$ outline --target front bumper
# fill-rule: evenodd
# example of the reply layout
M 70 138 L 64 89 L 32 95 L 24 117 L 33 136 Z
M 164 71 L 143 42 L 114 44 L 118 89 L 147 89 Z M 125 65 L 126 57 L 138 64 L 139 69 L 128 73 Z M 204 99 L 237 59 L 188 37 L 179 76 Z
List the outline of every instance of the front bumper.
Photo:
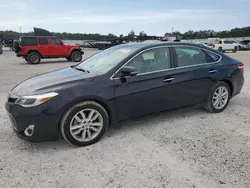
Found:
M 51 115 L 46 113 L 46 109 L 40 106 L 31 108 L 25 108 L 10 102 L 6 102 L 5 106 L 12 124 L 12 127 L 15 133 L 21 138 L 28 141 L 33 142 L 40 142 L 56 140 L 61 137 L 60 136 L 60 132 L 58 128 L 59 122 L 59 117 L 55 114 L 56 115 Z M 33 136 L 26 136 L 24 133 L 25 129 L 30 125 L 34 125 L 34 131 L 32 135 Z

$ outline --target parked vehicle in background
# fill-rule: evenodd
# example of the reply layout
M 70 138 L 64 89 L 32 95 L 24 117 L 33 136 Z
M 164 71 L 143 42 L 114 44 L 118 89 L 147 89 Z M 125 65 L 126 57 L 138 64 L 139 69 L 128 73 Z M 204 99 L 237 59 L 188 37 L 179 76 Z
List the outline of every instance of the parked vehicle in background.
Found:
M 240 42 L 238 41 L 233 40 L 232 43 L 233 41 L 236 45 L 237 43 L 238 51 L 240 50 L 242 46 Z
M 40 36 L 24 36 L 26 37 L 21 37 L 19 41 L 14 43 L 14 49 L 18 57 L 24 57 L 27 62 L 32 64 L 36 64 L 40 63 L 41 59 L 48 58 L 65 58 L 70 61 L 79 62 L 82 60 L 82 56 L 84 53 L 79 45 L 74 45 L 64 44 L 61 39 L 58 38 L 53 36 L 47 36 L 49 37 L 44 36 L 38 37 Z
M 233 41 L 229 40 L 219 39 L 215 39 L 217 40 L 214 40 L 212 47 L 212 48 L 221 52 L 229 51 L 236 52 L 237 52 L 239 47 L 238 48 L 238 44 Z
M 131 43 L 115 46 L 100 52 L 77 65 L 36 76 L 26 80 L 19 84 L 10 91 L 6 104 L 6 108 L 12 121 L 15 133 L 24 139 L 35 142 L 53 140 L 61 136 L 69 143 L 76 146 L 86 146 L 94 143 L 101 139 L 108 127 L 115 127 L 121 121 L 152 113 L 175 108 L 193 105 L 199 105 L 212 113 L 222 112 L 227 106 L 231 98 L 239 94 L 244 84 L 244 79 L 243 75 L 244 67 L 243 63 L 208 47 L 195 44 L 176 42 L 154 42 L 145 43 Z
M 3 46 L 1 42 L 0 43 L 0 54 L 4 53 L 3 52 Z
M 240 42 L 241 46 L 240 50 L 250 50 L 250 40 L 244 40 Z

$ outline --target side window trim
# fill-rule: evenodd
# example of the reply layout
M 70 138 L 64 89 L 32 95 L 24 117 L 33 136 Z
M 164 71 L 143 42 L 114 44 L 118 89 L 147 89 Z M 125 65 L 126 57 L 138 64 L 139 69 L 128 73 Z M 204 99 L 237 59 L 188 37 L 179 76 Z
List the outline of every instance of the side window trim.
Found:
M 120 79 L 118 78 L 120 77 L 115 77 L 115 76 L 119 71 L 121 68 L 125 66 L 135 58 L 139 55 L 143 53 L 153 49 L 164 48 L 169 48 L 170 58 L 170 62 L 171 68 L 164 69 L 162 70 L 154 71 L 143 73 L 137 74 L 136 76 L 144 75 L 149 74 L 160 72 L 162 72 L 170 70 L 175 69 L 174 65 L 173 61 L 174 62 L 172 46 L 171 45 L 167 45 L 165 46 L 161 46 L 153 47 L 143 50 L 135 55 L 127 61 L 119 68 L 115 72 L 110 78 L 110 80 Z
M 220 62 L 220 61 L 222 58 L 222 56 L 217 53 L 211 51 L 203 48 L 194 46 L 186 45 L 172 45 L 175 56 L 175 60 L 176 62 L 175 66 L 177 66 L 174 68 L 178 69 L 192 67 L 205 65 L 214 64 Z M 175 48 L 177 47 L 189 47 L 199 49 L 202 51 L 207 51 L 216 54 L 214 55 L 218 55 L 220 57 L 219 60 L 218 60 L 214 62 L 203 63 L 194 65 L 190 65 L 179 67 L 178 66 L 178 61 L 176 52 Z M 207 54 L 205 52 L 203 53 Z

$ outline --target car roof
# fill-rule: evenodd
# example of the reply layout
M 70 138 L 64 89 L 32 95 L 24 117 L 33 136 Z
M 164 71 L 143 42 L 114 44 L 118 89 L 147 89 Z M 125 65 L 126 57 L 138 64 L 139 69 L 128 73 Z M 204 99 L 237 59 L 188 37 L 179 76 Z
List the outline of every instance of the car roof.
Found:
M 55 36 L 21 36 L 21 38 L 58 38 Z
M 129 47 L 144 48 L 148 48 L 160 46 L 171 45 L 177 46 L 178 45 L 186 45 L 196 47 L 201 47 L 201 46 L 206 48 L 206 46 L 204 45 L 194 43 L 182 42 L 165 41 L 152 41 L 148 42 L 149 41 L 145 42 L 134 42 L 123 44 L 118 45 L 121 47 Z

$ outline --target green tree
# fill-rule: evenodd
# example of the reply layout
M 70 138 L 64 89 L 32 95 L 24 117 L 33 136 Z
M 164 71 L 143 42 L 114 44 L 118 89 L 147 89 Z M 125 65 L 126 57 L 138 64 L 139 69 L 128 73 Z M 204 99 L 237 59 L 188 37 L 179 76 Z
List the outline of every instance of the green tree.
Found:
M 147 36 L 147 34 L 143 31 L 142 30 L 139 34 L 139 36 Z

